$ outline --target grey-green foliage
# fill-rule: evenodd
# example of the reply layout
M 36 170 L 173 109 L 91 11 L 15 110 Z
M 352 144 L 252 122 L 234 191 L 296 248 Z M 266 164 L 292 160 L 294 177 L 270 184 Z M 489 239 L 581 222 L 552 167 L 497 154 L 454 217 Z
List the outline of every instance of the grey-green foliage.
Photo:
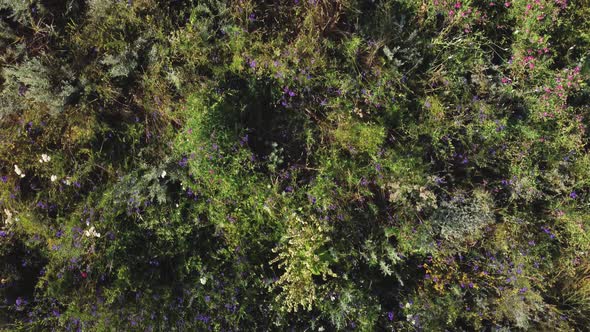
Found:
M 147 49 L 147 40 L 140 37 L 131 44 L 126 46 L 125 51 L 119 54 L 107 54 L 101 61 L 102 64 L 108 67 L 109 76 L 113 78 L 125 78 L 135 71 L 138 66 L 138 54 L 147 51 L 147 61 L 157 60 L 155 51 L 152 51 L 153 47 L 151 49 Z
M 86 3 L 88 8 L 87 13 L 88 17 L 95 19 L 106 18 L 111 14 L 113 10 L 116 10 L 117 2 L 109 0 L 88 0 Z
M 114 192 L 114 204 L 117 205 L 119 204 L 128 205 L 132 202 L 138 204 L 148 201 L 153 201 L 162 204 L 166 203 L 168 200 L 166 183 L 171 180 L 170 175 L 166 175 L 166 173 L 162 167 L 151 167 L 147 165 L 142 165 L 142 169 L 136 173 L 130 174 L 124 177 L 116 184 Z
M 137 64 L 136 60 L 137 56 L 136 52 L 132 51 L 129 51 L 121 54 L 113 55 L 109 54 L 104 57 L 101 63 L 109 67 L 108 72 L 110 76 L 114 78 L 121 77 L 127 77 L 136 68 Z
M 31 106 L 46 108 L 50 114 L 56 114 L 63 111 L 70 98 L 76 91 L 70 80 L 63 79 L 74 75 L 66 68 L 53 68 L 44 64 L 37 58 L 30 58 L 17 65 L 4 68 L 2 74 L 5 81 L 0 92 L 0 119 L 11 113 L 20 111 Z
M 37 1 L 31 0 L 0 0 L 0 9 L 7 9 L 11 11 L 10 18 L 20 23 L 25 23 L 30 17 L 30 9 L 32 5 L 36 5 Z
M 419 39 L 419 32 L 414 25 L 414 19 L 402 13 L 398 6 L 403 5 L 415 6 L 415 2 L 409 1 L 401 1 L 399 2 L 383 2 L 377 5 L 377 10 L 369 15 L 365 14 L 363 19 L 367 20 L 362 26 L 363 33 L 382 46 L 382 51 L 386 59 L 396 67 L 409 66 L 417 66 L 421 64 L 423 60 L 423 55 L 421 51 L 421 42 Z
M 491 207 L 490 199 L 487 194 L 480 192 L 468 198 L 461 197 L 457 197 L 453 200 L 441 202 L 432 217 L 433 226 L 438 230 L 441 237 L 451 243 L 459 244 L 474 240 L 480 237 L 483 229 L 494 221 L 494 216 Z
M 10 59 L 19 58 L 26 50 L 26 44 L 15 42 L 20 38 L 16 35 L 14 30 L 4 21 L 0 21 L 0 64 L 8 63 Z

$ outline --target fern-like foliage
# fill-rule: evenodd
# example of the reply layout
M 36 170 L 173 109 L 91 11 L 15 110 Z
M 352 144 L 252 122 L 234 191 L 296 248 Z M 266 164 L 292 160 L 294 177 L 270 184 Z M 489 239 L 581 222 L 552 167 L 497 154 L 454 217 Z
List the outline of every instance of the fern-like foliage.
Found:
M 73 74 L 67 69 L 63 67 L 56 70 L 43 63 L 39 58 L 31 58 L 17 65 L 5 68 L 2 74 L 5 80 L 2 91 L 0 93 L 0 119 L 9 114 L 20 111 L 28 107 L 39 107 L 44 108 L 51 114 L 61 113 L 77 90 L 77 88 L 70 82 L 58 77 L 72 77 Z
M 435 212 L 432 219 L 434 227 L 438 229 L 440 236 L 450 244 L 455 243 L 465 243 L 477 240 L 486 226 L 492 224 L 494 220 L 494 216 L 491 210 L 489 198 L 484 191 L 479 191 L 472 197 L 466 198 L 459 196 L 449 201 L 441 202 L 438 209 Z

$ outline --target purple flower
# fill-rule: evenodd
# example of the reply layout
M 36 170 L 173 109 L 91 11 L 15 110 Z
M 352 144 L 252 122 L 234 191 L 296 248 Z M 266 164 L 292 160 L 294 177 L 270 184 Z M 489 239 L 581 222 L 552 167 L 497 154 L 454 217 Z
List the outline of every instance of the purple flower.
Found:
M 434 180 L 436 182 L 434 183 L 441 184 L 446 183 L 446 180 L 443 178 L 436 176 Z
M 243 146 L 247 144 L 248 142 L 248 134 L 245 134 L 244 136 L 240 138 L 239 142 L 241 146 Z
M 285 188 L 285 192 L 289 192 L 287 193 L 293 192 L 293 188 L 292 186 L 288 186 Z
M 574 199 L 578 198 L 578 196 L 576 192 L 574 191 L 572 191 L 569 195 L 570 198 Z
M 20 96 L 24 96 L 28 89 L 26 85 L 22 84 L 19 86 L 18 93 Z
M 178 163 L 181 167 L 186 167 L 188 164 L 188 159 L 187 157 L 183 157 Z
M 26 304 L 26 301 L 20 297 L 17 298 L 15 303 L 17 307 L 20 307 Z
M 394 313 L 390 311 L 389 313 L 388 311 L 388 317 L 389 321 L 393 321 L 394 317 Z
M 2 176 L 1 178 L 2 182 L 6 183 L 7 181 L 7 176 Z

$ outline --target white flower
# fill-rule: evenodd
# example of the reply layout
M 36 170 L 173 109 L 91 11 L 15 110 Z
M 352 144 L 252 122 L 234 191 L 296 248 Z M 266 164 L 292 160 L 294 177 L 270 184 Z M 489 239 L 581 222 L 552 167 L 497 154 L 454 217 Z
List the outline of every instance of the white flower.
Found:
M 20 169 L 18 166 L 18 165 L 15 164 L 14 167 L 15 173 L 21 177 L 22 178 L 26 177 L 25 176 L 25 175 Z
M 96 232 L 96 231 L 94 227 L 95 226 L 91 226 L 88 230 L 84 231 L 84 235 L 88 237 L 99 237 L 101 236 L 100 233 Z
M 166 173 L 165 169 L 163 172 L 162 170 L 161 177 L 164 178 L 165 177 L 167 173 Z
M 51 159 L 51 157 L 46 154 L 42 154 L 40 159 L 39 160 L 40 163 L 49 162 Z
M 200 278 L 200 281 L 202 285 L 205 285 L 207 281 L 207 278 L 204 276 Z
M 57 176 L 53 175 L 52 174 L 50 178 L 51 182 L 53 182 L 57 180 Z
M 326 329 L 322 326 L 321 325 L 318 329 L 318 331 L 322 332 L 323 331 Z
M 6 221 L 5 219 L 5 224 L 8 225 L 10 225 L 12 222 L 12 214 L 10 210 L 6 209 L 4 209 L 4 211 L 7 216 Z

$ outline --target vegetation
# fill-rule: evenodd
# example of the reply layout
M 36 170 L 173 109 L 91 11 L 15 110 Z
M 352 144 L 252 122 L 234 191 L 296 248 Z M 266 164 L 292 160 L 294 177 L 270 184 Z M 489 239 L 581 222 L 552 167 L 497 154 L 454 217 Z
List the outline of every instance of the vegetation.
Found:
M 590 114 L 590 0 L 432 1 L 396 0 L 278 0 L 274 1 L 162 0 L 0 0 L 0 329 L 30 331 L 228 331 L 232 330 L 547 331 L 587 330 L 590 325 L 590 138 L 587 125 Z

